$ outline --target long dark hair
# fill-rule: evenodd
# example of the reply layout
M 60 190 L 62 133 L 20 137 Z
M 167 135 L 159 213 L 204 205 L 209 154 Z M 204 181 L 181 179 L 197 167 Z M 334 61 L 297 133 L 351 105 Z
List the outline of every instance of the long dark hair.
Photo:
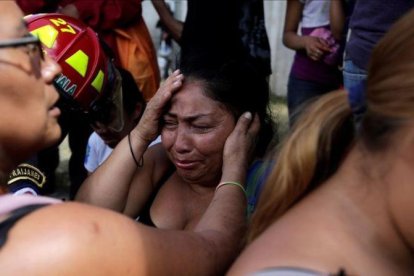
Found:
M 205 94 L 212 99 L 221 103 L 233 114 L 236 120 L 242 113 L 248 111 L 259 114 L 261 129 L 259 133 L 257 142 L 256 155 L 260 157 L 263 156 L 274 134 L 274 127 L 271 118 L 271 111 L 269 107 L 269 87 L 267 79 L 260 74 L 253 65 L 246 60 L 233 58 L 229 58 L 224 61 L 225 62 L 200 54 L 196 56 L 186 57 L 181 59 L 180 69 L 186 79 L 195 79 L 205 83 Z

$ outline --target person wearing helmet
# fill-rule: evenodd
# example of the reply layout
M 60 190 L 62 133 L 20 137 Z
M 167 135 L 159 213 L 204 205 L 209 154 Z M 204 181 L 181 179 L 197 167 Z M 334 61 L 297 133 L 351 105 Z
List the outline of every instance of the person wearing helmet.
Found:
M 227 241 L 240 232 L 232 226 L 234 221 L 244 221 L 243 209 L 245 198 L 238 190 L 227 187 L 217 190 L 209 208 L 194 226 L 194 230 L 180 231 L 161 230 L 147 227 L 113 211 L 73 202 L 63 203 L 53 199 L 44 197 L 0 195 L 0 261 L 1 275 L 205 275 L 222 275 L 239 250 L 239 243 Z M 0 135 L 0 176 L 7 176 L 12 168 L 43 147 L 59 139 L 60 129 L 57 121 L 60 111 L 55 105 L 58 95 L 52 84 L 61 67 L 48 56 L 42 57 L 38 39 L 31 36 L 21 19 L 22 13 L 13 1 L 0 1 L 0 49 Z M 166 80 L 149 103 L 139 124 L 138 136 L 145 137 L 151 132 L 155 132 L 163 109 L 167 106 L 174 94 L 182 84 L 183 76 L 177 72 Z M 230 179 L 237 180 L 240 153 L 244 154 L 249 148 L 251 132 L 250 121 L 245 117 L 239 121 L 231 139 L 227 142 L 224 172 Z M 1 187 L 5 184 L 0 178 Z
M 92 1 L 76 0 L 15 0 L 25 14 L 30 14 L 50 12 L 58 12 L 79 19 L 90 27 L 99 34 L 100 38 L 111 48 L 115 56 L 116 65 L 121 67 L 131 72 L 146 101 L 152 97 L 158 88 L 160 83 L 160 74 L 157 62 L 156 51 L 146 24 L 142 14 L 141 0 L 96 0 Z
M 160 74 L 157 62 L 156 51 L 149 31 L 142 15 L 142 0 L 96 0 L 92 1 L 76 0 L 59 0 L 60 7 L 58 11 L 79 19 L 96 31 L 114 52 L 116 64 L 125 69 L 131 72 L 139 89 L 141 90 L 145 100 L 148 101 L 155 93 L 159 87 L 160 79 Z
M 142 94 L 137 86 L 131 73 L 124 69 L 118 67 L 122 80 L 122 96 L 124 127 L 119 131 L 109 127 L 105 122 L 98 119 L 91 118 L 91 125 L 94 131 L 89 138 L 85 158 L 84 165 L 89 174 L 91 173 L 107 159 L 112 152 L 115 146 L 136 126 L 139 121 L 146 106 L 146 103 Z M 159 137 L 149 145 L 151 146 L 160 142 L 160 137 Z
M 55 78 L 54 83 L 61 95 L 61 99 L 60 103 L 65 111 L 70 112 L 74 111 L 83 113 L 89 116 L 97 116 L 93 113 L 101 113 L 102 107 L 108 104 L 108 100 L 119 107 L 122 107 L 122 91 L 119 89 L 121 85 L 121 79 L 119 71 L 115 67 L 111 55 L 110 50 L 102 44 L 97 35 L 92 29 L 77 19 L 62 14 L 54 13 L 45 14 L 31 15 L 25 17 L 29 31 L 40 39 L 43 51 L 58 63 L 62 68 L 62 72 Z M 111 122 L 113 128 L 121 128 L 122 124 L 122 112 L 119 110 L 120 120 Z
M 61 66 L 62 71 L 54 80 L 54 84 L 61 96 L 58 105 L 62 111 L 62 116 L 58 119 L 63 131 L 61 142 L 69 132 L 69 143 L 72 153 L 69 163 L 69 172 L 71 180 L 70 193 L 69 198 L 73 198 L 79 186 L 87 175 L 83 165 L 88 137 L 92 131 L 90 123 L 99 122 L 112 132 L 118 133 L 124 129 L 124 120 L 122 78 L 119 70 L 114 66 L 110 52 L 98 38 L 96 33 L 90 28 L 78 20 L 61 14 L 53 13 L 49 14 L 30 15 L 25 17 L 29 31 L 34 35 L 39 37 L 44 53 L 56 61 Z M 50 166 L 50 155 L 59 153 L 56 145 L 41 152 L 32 160 L 13 171 L 9 181 L 11 193 L 23 193 L 42 194 L 47 193 L 48 182 L 52 181 L 51 177 L 56 167 Z M 141 113 L 144 108 L 139 108 Z

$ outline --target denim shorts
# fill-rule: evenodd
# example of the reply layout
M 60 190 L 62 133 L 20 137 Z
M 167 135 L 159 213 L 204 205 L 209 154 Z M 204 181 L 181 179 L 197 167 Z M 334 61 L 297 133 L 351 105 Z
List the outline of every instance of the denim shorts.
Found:
M 352 86 L 354 86 L 367 78 L 367 71 L 357 66 L 350 60 L 346 60 L 344 61 L 343 72 L 343 80 L 345 89 L 349 90 Z

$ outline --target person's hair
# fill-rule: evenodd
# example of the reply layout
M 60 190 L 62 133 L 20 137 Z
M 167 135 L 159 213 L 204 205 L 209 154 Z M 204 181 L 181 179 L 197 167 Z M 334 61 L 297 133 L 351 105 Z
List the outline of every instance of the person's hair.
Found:
M 132 75 L 129 71 L 126 70 L 121 68 L 117 68 L 122 78 L 123 104 L 124 109 L 128 115 L 132 114 L 136 108 L 136 104 L 140 103 L 141 105 L 142 103 L 143 109 L 141 110 L 144 110 L 146 103 L 141 92 L 138 87 Z
M 252 65 L 246 61 L 239 59 L 230 59 L 225 62 L 219 63 L 214 60 L 201 55 L 181 58 L 180 69 L 187 81 L 196 80 L 204 83 L 204 92 L 206 96 L 224 105 L 234 116 L 235 120 L 244 112 L 249 111 L 253 114 L 257 113 L 260 119 L 261 127 L 258 137 L 256 151 L 256 156 L 263 156 L 269 144 L 273 137 L 274 132 L 273 123 L 270 115 L 271 111 L 269 105 L 269 87 L 267 79 L 258 73 Z
M 276 164 L 268 178 L 259 200 L 257 208 L 252 218 L 247 238 L 248 243 L 252 241 L 293 205 L 326 180 L 337 170 L 354 141 L 372 153 L 387 150 L 392 142 L 393 133 L 407 120 L 414 117 L 414 39 L 414 11 L 411 11 L 394 25 L 373 50 L 368 69 L 368 74 L 366 88 L 366 110 L 358 128 L 355 127 L 351 109 L 348 102 L 347 92 L 343 91 L 332 92 L 325 95 L 308 107 L 281 146 L 277 157 Z

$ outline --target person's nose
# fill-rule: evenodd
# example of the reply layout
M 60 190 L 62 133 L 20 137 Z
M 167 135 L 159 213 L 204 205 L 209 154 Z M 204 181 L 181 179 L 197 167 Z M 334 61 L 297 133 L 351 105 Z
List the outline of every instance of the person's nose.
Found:
M 47 55 L 45 55 L 44 60 L 42 63 L 41 71 L 43 79 L 44 78 L 46 82 L 47 83 L 52 83 L 56 76 L 61 73 L 62 70 L 59 64 Z
M 174 143 L 174 147 L 176 152 L 179 153 L 183 153 L 191 151 L 192 145 L 191 141 L 192 141 L 191 133 L 189 133 L 188 129 L 182 126 L 179 126 L 176 131 L 176 133 Z

